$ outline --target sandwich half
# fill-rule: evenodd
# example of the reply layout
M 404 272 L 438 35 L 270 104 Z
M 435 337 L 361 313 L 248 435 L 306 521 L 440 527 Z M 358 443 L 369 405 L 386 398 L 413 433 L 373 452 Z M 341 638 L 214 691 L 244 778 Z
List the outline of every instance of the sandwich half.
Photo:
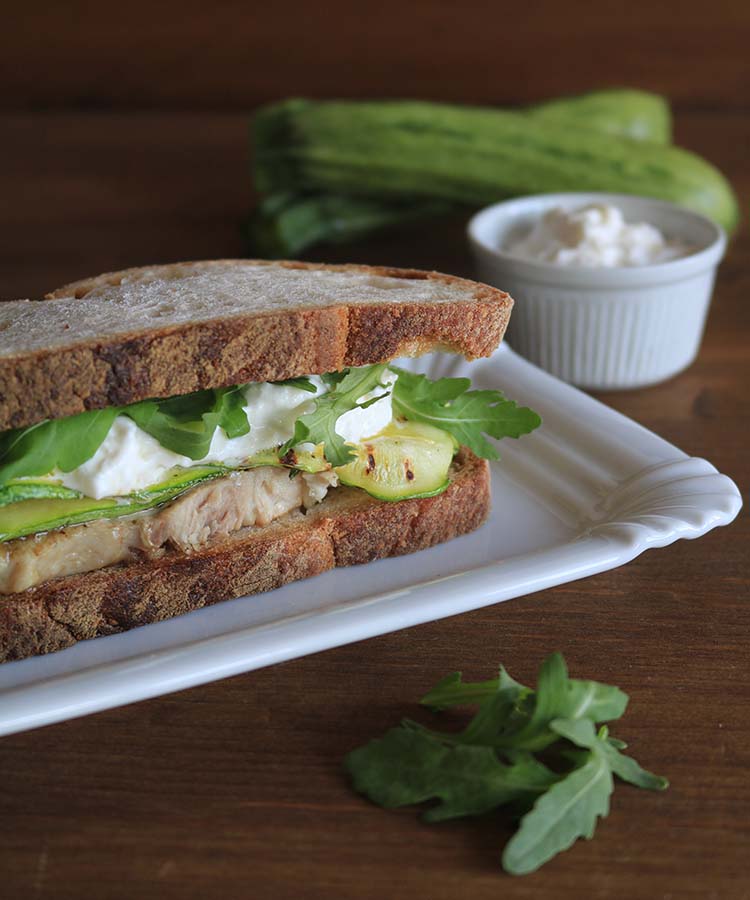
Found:
M 498 455 L 488 438 L 519 437 L 539 425 L 538 416 L 494 391 L 472 391 L 467 379 L 430 380 L 397 367 L 392 360 L 443 349 L 473 358 L 490 355 L 503 337 L 513 303 L 507 293 L 444 274 L 374 267 L 237 260 L 221 260 L 125 270 L 69 285 L 41 300 L 0 303 L 0 661 L 58 650 L 75 642 L 161 620 L 229 598 L 262 592 L 330 569 L 420 550 L 478 528 L 488 515 L 490 498 L 488 459 Z

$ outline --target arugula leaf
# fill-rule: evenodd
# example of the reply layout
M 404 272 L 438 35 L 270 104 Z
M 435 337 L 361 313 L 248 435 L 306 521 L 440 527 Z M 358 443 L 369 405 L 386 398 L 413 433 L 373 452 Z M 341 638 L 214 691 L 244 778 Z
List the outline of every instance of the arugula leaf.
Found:
M 513 680 L 502 666 L 498 678 L 487 682 L 462 684 L 458 672 L 445 679 L 423 698 L 422 704 L 440 708 L 467 703 L 482 703 L 479 711 L 465 731 L 458 734 L 446 734 L 426 729 L 431 734 L 451 743 L 485 744 L 500 749 L 522 749 L 538 751 L 555 742 L 559 738 L 549 726 L 554 719 L 584 719 L 596 722 L 619 718 L 625 710 L 628 697 L 616 687 L 591 681 L 581 681 L 569 678 L 564 660 L 559 653 L 553 653 L 542 664 L 536 693 Z M 423 728 L 413 723 L 409 723 L 409 727 Z
M 315 407 L 312 412 L 301 417 L 296 421 L 294 435 L 280 451 L 281 455 L 289 449 L 302 442 L 323 443 L 326 458 L 334 467 L 343 466 L 355 455 L 335 429 L 336 422 L 341 415 L 355 408 L 365 408 L 381 397 L 360 403 L 360 398 L 379 386 L 384 388 L 383 397 L 390 391 L 390 387 L 383 384 L 382 377 L 387 365 L 374 365 L 349 369 L 342 373 L 335 373 L 324 376 L 324 380 L 329 386 L 329 392 L 315 398 Z
M 222 427 L 230 439 L 249 433 L 250 427 L 244 408 L 245 399 L 242 385 L 226 388 L 205 390 L 162 400 L 147 400 L 122 408 L 121 412 L 129 417 L 143 430 L 150 434 L 165 448 L 194 460 L 201 459 L 207 455 L 216 427 Z
M 117 410 L 109 408 L 89 412 L 55 421 L 55 442 L 57 446 L 57 467 L 63 472 L 69 472 L 76 468 L 93 455 L 106 437 L 117 414 Z
M 349 371 L 349 369 L 342 370 L 344 371 L 325 373 L 320 377 L 329 389 L 332 388 L 344 379 Z
M 602 750 L 613 772 L 622 780 L 644 789 L 661 791 L 669 787 L 669 781 L 665 777 L 656 775 L 642 768 L 638 762 L 633 758 L 620 752 L 612 743 L 604 742 L 602 746 Z
M 245 385 L 238 385 L 215 390 L 218 407 L 216 411 L 218 418 L 218 427 L 222 428 L 230 439 L 242 436 L 250 432 L 250 426 L 245 408 L 246 399 L 244 392 Z
M 482 682 L 472 683 L 463 683 L 461 673 L 456 672 L 447 676 L 436 685 L 420 700 L 420 704 L 437 711 L 461 705 L 470 705 L 482 702 L 492 697 L 499 691 L 509 691 L 515 688 L 519 694 L 530 690 L 513 679 L 501 665 L 499 678 Z
M 590 720 L 582 719 L 567 719 L 562 717 L 557 719 L 552 720 L 549 724 L 550 729 L 559 735 L 566 738 L 579 747 L 585 749 L 592 749 L 599 741 L 594 724 Z
M 596 733 L 592 722 L 587 720 L 571 720 L 559 719 L 550 723 L 551 729 L 580 747 L 590 749 L 597 748 L 604 756 L 613 772 L 623 780 L 641 788 L 652 790 L 665 790 L 670 782 L 665 778 L 654 774 L 642 768 L 635 759 L 619 752 L 625 746 L 623 742 L 609 737 L 606 726 Z
M 4 484 L 15 478 L 37 475 L 45 475 L 54 468 L 56 453 L 54 441 L 55 423 L 46 421 L 24 429 L 15 429 L 0 434 L 0 484 Z
M 628 696 L 617 687 L 592 681 L 582 681 L 569 678 L 565 661 L 560 653 L 553 653 L 544 661 L 540 670 L 533 711 L 527 721 L 520 720 L 518 727 L 502 734 L 495 745 L 530 750 L 540 750 L 553 743 L 557 739 L 549 724 L 555 719 L 586 719 L 596 723 L 621 718 L 628 703 Z
M 442 802 L 426 812 L 424 818 L 428 821 L 437 821 L 468 815 L 477 815 L 528 794 L 536 796 L 558 780 L 557 776 L 530 755 L 521 755 L 513 765 L 504 765 L 490 748 L 472 746 L 447 748 L 439 741 L 420 732 L 397 728 L 347 755 L 345 765 L 353 780 L 355 789 L 380 805 L 389 808 L 415 804 L 436 798 Z
M 603 754 L 597 748 L 580 756 L 581 765 L 555 784 L 537 800 L 532 809 L 522 818 L 519 829 L 505 847 L 502 857 L 503 868 L 511 874 L 526 874 L 534 871 L 558 853 L 567 849 L 580 837 L 593 838 L 597 817 L 607 817 L 609 810 L 609 799 L 614 787 L 610 768 Z
M 55 420 L 45 421 L 24 429 L 17 429 L 0 434 L 0 487 L 14 479 L 45 475 L 57 469 L 63 472 L 71 471 L 92 458 L 107 436 L 116 417 L 121 414 L 128 415 L 140 427 L 157 439 L 162 446 L 193 459 L 199 459 L 207 454 L 216 427 L 222 427 L 230 438 L 246 434 L 250 428 L 244 408 L 243 385 L 203 391 L 164 400 L 147 400 L 124 407 L 109 407 Z
M 55 468 L 67 473 L 92 457 L 105 438 L 118 412 L 116 408 L 85 412 L 68 418 L 42 422 L 24 429 L 16 429 L 0 434 L 0 485 L 6 484 L 13 479 L 50 474 Z
M 432 382 L 423 375 L 418 375 L 394 366 L 389 368 L 399 376 L 393 387 L 393 405 L 394 413 L 408 420 L 429 424 L 449 432 L 463 445 L 467 446 L 478 456 L 489 459 L 499 459 L 499 453 L 484 435 L 499 439 L 505 437 L 518 437 L 535 429 L 542 423 L 539 415 L 527 407 L 519 407 L 497 390 L 470 390 L 470 380 L 466 378 L 447 378 Z
M 291 378 L 275 382 L 272 383 L 281 386 L 288 386 L 312 393 L 317 393 L 317 388 L 307 376 L 298 376 L 300 377 Z
M 606 724 L 597 731 L 594 723 L 601 718 L 617 718 L 624 712 L 628 697 L 614 686 L 570 679 L 563 657 L 558 652 L 547 658 L 541 666 L 536 693 L 512 679 L 501 666 L 498 678 L 485 682 L 463 683 L 459 672 L 442 679 L 422 700 L 422 704 L 439 710 L 469 703 L 481 706 L 466 728 L 458 734 L 440 733 L 410 720 L 349 754 L 345 762 L 356 789 L 378 804 L 390 808 L 439 799 L 424 815 L 427 822 L 482 813 L 507 803 L 516 814 L 523 814 L 518 832 L 507 845 L 502 857 L 505 870 L 516 875 L 531 872 L 581 837 L 592 838 L 597 819 L 608 814 L 610 796 L 614 786 L 613 775 L 644 789 L 664 790 L 668 781 L 643 769 L 634 759 L 621 753 L 626 744 L 610 736 Z M 533 754 L 554 744 L 556 759 L 573 767 L 559 772 L 552 771 Z
M 465 730 L 457 734 L 449 734 L 424 728 L 421 724 L 407 720 L 403 724 L 407 727 L 420 730 L 449 744 L 467 744 L 495 746 L 502 731 L 512 726 L 518 717 L 525 716 L 519 707 L 526 698 L 534 693 L 513 679 L 501 665 L 498 679 L 481 683 L 463 684 L 464 698 L 457 703 L 476 702 L 481 690 L 484 697 L 479 710 Z M 454 700 L 460 693 L 454 680 L 447 696 L 443 681 L 425 697 L 437 698 L 443 705 L 451 696 Z M 466 695 L 472 696 L 473 700 L 465 700 Z M 435 693 L 439 687 L 442 693 Z M 460 683 L 460 674 L 456 673 Z M 426 698 L 419 702 L 424 704 Z

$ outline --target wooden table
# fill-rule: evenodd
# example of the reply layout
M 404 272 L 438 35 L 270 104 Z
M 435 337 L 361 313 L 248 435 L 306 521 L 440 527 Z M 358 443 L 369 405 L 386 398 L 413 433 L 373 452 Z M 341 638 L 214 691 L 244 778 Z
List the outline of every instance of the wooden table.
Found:
M 401 898 L 746 898 L 750 897 L 750 623 L 749 591 L 750 527 L 745 510 L 734 524 L 701 539 L 646 553 L 624 568 L 526 597 L 155 700 L 0 740 L 0 896 L 11 898 Z M 149 83 L 139 69 L 120 69 L 131 33 L 112 29 L 106 54 L 84 20 L 71 47 L 78 65 L 66 67 L 60 41 L 6 42 L 12 65 L 42 66 L 48 99 L 28 70 L 16 71 L 1 114 L 0 296 L 36 296 L 75 277 L 147 262 L 243 254 L 237 225 L 253 201 L 247 172 L 246 103 L 299 89 L 291 76 L 216 100 L 220 79 L 211 68 L 205 83 L 193 78 L 181 95 L 173 56 Z M 492 816 L 426 827 L 413 810 L 383 812 L 352 792 L 340 768 L 344 754 L 415 711 L 415 701 L 438 677 L 460 668 L 470 679 L 487 677 L 500 660 L 521 680 L 532 680 L 541 659 L 555 648 L 564 652 L 573 674 L 618 684 L 632 696 L 630 709 L 618 730 L 645 766 L 672 779 L 669 791 L 657 796 L 620 785 L 593 842 L 581 842 L 533 876 L 512 879 L 499 869 L 500 849 L 510 833 L 509 819 Z M 701 357 L 688 371 L 662 386 L 600 398 L 693 455 L 707 457 L 746 491 L 750 480 L 750 238 L 743 228 L 721 270 Z M 698 5 L 690 4 L 675 26 L 704 66 L 713 64 L 713 89 L 689 73 L 679 77 L 677 48 L 658 66 L 650 86 L 670 91 L 677 101 L 677 141 L 711 159 L 727 173 L 748 209 L 750 128 L 739 58 L 746 6 L 729 3 L 713 50 L 701 43 Z M 414 235 L 383 238 L 318 257 L 425 266 L 462 274 L 470 267 L 459 224 Z M 603 78 L 603 57 L 581 74 L 531 75 L 531 87 L 488 97 L 481 80 L 451 86 L 444 76 L 432 90 L 419 55 L 414 92 L 470 100 L 526 100 L 543 94 L 641 78 L 618 43 L 612 77 Z M 334 93 L 340 90 L 327 67 L 308 92 Z M 158 52 L 143 38 L 144 68 L 156 71 Z M 154 47 L 169 33 L 159 18 Z M 368 81 L 348 93 L 378 93 Z M 471 53 L 468 37 L 458 39 L 465 61 Z M 193 86 L 198 109 L 183 101 Z M 406 39 L 396 36 L 392 63 Z M 95 78 L 82 54 L 91 49 Z M 175 11 L 175 29 L 190 31 Z M 226 84 L 235 70 L 224 60 Z M 395 79 L 383 93 L 399 93 Z

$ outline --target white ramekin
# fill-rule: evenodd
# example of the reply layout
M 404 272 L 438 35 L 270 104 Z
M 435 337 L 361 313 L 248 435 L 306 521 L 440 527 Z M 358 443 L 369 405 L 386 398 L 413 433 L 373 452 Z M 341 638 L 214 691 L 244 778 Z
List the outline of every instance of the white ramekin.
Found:
M 726 233 L 711 220 L 676 205 L 643 197 L 602 193 L 565 193 L 529 196 L 495 204 L 477 213 L 468 224 L 468 236 L 476 259 L 479 279 L 509 292 L 516 301 L 508 331 L 508 342 L 522 355 L 566 381 L 593 389 L 618 389 L 645 386 L 665 380 L 687 367 L 697 355 L 710 301 L 716 270 L 726 248 Z M 628 222 L 647 222 L 657 227 L 667 238 L 679 240 L 696 249 L 690 255 L 659 264 L 617 268 L 565 267 L 516 258 L 501 250 L 508 240 L 528 230 L 550 207 L 577 208 L 592 202 L 612 204 L 620 208 Z

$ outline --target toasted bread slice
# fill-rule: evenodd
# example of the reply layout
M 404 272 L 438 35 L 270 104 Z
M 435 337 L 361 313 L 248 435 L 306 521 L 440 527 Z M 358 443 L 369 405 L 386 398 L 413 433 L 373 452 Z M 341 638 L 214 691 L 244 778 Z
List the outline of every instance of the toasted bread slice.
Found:
M 74 283 L 51 293 L 45 301 L 13 301 L 0 304 L 0 431 L 96 409 L 238 383 L 274 381 L 380 362 L 443 348 L 471 358 L 490 355 L 503 336 L 514 301 L 500 290 L 448 275 L 380 267 L 243 260 L 218 260 L 129 269 Z
M 154 561 L 130 563 L 53 581 L 23 592 L 0 598 L 0 662 L 58 650 L 84 639 L 116 633 L 185 613 L 226 599 L 258 593 L 341 566 L 347 566 L 421 550 L 478 528 L 487 517 L 490 506 L 489 464 L 462 447 L 454 462 L 450 487 L 435 497 L 389 502 L 378 501 L 359 489 L 335 487 L 321 504 L 306 513 L 293 512 L 262 528 L 247 528 L 190 556 L 176 551 Z M 263 602 L 274 603 L 271 596 Z

